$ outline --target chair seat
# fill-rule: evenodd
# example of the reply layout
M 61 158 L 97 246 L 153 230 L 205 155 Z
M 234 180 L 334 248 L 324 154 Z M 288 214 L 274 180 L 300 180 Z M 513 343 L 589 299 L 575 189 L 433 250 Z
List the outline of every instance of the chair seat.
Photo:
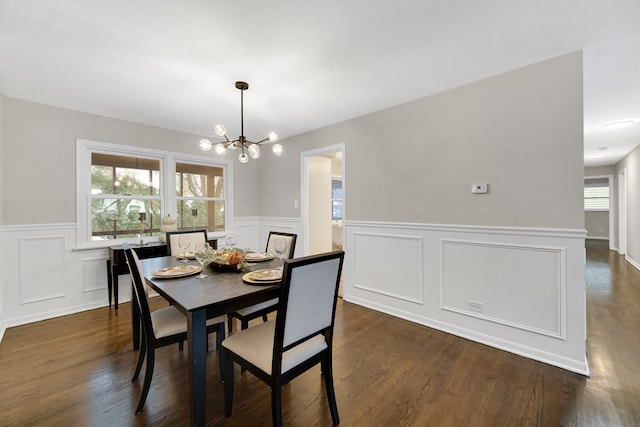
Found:
M 184 314 L 173 306 L 169 306 L 151 312 L 152 321 L 154 334 L 156 339 L 187 332 L 187 320 Z M 226 323 L 226 316 L 217 316 L 219 317 L 207 320 L 207 326 L 219 323 Z
M 278 297 L 270 300 L 260 303 L 244 308 L 237 310 L 236 313 L 243 317 L 248 316 L 254 313 L 262 310 L 269 307 L 277 305 L 278 301 Z
M 272 368 L 273 347 L 275 330 L 275 319 L 250 328 L 249 328 L 230 336 L 222 342 L 222 346 L 253 364 L 266 373 L 270 375 Z M 324 350 L 328 347 L 323 335 L 318 335 L 314 337 L 290 350 L 283 353 L 282 360 L 282 373 L 286 372 Z

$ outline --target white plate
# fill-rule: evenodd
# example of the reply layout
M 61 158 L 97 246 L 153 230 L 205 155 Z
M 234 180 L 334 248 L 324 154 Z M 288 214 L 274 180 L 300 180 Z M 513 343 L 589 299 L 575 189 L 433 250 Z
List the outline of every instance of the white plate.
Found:
M 195 274 L 201 272 L 201 267 L 192 265 L 183 265 L 179 266 L 175 266 L 163 268 L 152 272 L 152 275 L 157 278 L 172 278 L 183 277 Z
M 261 270 L 256 270 L 246 274 L 247 278 L 253 281 L 278 281 L 282 279 L 282 270 L 278 269 L 263 269 Z
M 274 259 L 274 255 L 267 253 L 255 253 L 251 252 L 253 253 L 247 253 L 245 256 L 245 260 L 249 262 L 257 262 L 266 261 Z

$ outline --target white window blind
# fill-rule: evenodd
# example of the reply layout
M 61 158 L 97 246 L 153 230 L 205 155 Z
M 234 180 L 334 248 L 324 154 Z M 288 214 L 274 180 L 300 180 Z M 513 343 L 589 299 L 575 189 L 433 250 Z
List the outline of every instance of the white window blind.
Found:
M 595 210 L 604 211 L 610 209 L 610 191 L 608 181 L 605 177 L 602 179 L 597 179 L 585 180 L 584 193 L 584 210 Z

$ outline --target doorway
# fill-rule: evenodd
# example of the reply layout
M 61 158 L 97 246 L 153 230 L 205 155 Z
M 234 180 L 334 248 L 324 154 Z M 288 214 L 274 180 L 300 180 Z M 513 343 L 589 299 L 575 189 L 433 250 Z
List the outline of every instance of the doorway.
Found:
M 344 196 L 345 181 L 344 170 L 344 144 L 339 144 L 301 153 L 302 176 L 301 181 L 301 212 L 304 234 L 304 255 L 311 255 L 343 248 L 344 229 L 343 225 L 345 201 Z

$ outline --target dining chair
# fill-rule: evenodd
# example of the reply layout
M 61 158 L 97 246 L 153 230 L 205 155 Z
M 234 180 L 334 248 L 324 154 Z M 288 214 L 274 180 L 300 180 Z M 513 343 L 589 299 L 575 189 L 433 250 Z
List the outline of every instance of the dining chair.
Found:
M 207 232 L 206 228 L 201 230 L 184 230 L 171 232 L 167 232 L 166 237 L 167 249 L 168 255 L 174 256 L 178 256 L 183 252 L 179 246 L 178 241 L 179 237 L 185 235 L 189 235 L 191 239 L 190 247 L 192 252 L 197 243 L 206 243 L 208 239 Z
M 232 313 L 228 314 L 228 330 L 232 333 L 233 319 L 234 317 L 240 320 L 242 329 L 248 328 L 249 321 L 261 317 L 265 323 L 268 319 L 267 314 L 275 311 L 277 307 L 278 299 L 276 298 L 261 303 L 240 309 Z M 276 239 L 284 239 L 287 245 L 283 257 L 289 259 L 294 257 L 297 234 L 270 231 L 267 241 L 265 252 L 277 256 L 275 249 L 275 243 Z
M 343 250 L 327 253 L 289 260 L 284 263 L 282 287 L 275 319 L 237 332 L 223 341 L 220 354 L 225 388 L 225 417 L 231 416 L 234 386 L 234 362 L 249 371 L 271 387 L 272 422 L 274 426 L 282 426 L 282 386 L 319 363 L 324 380 L 329 407 L 334 425 L 340 424 L 333 383 L 332 356 L 332 341 L 338 288 L 344 257 Z
M 133 284 L 135 301 L 138 305 L 142 323 L 142 342 L 136 367 L 132 382 L 137 380 L 146 356 L 146 368 L 141 396 L 136 410 L 136 414 L 141 412 L 149 392 L 155 363 L 155 349 L 178 342 L 180 350 L 182 350 L 184 341 L 187 340 L 187 317 L 172 305 L 151 311 L 149 307 L 147 288 L 144 278 L 141 273 L 140 262 L 137 254 L 132 248 L 126 248 L 125 253 Z M 207 333 L 216 332 L 217 349 L 221 349 L 221 343 L 225 337 L 226 315 L 207 320 Z

